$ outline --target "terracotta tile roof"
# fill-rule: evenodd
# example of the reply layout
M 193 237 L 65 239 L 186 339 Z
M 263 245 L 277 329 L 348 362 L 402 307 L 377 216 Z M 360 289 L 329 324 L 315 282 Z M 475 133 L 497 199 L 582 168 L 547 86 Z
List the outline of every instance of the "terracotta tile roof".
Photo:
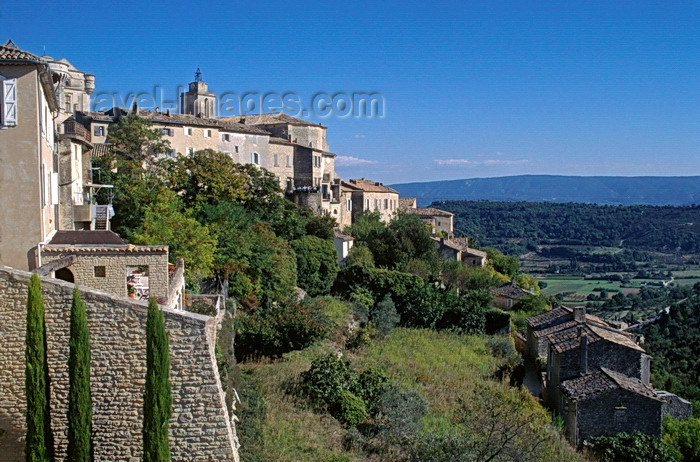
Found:
M 109 153 L 110 152 L 111 144 L 109 143 L 95 143 L 92 150 L 89 154 L 93 157 L 102 157 Z
M 611 390 L 622 389 L 659 401 L 664 401 L 652 387 L 644 383 L 637 379 L 620 374 L 606 368 L 601 368 L 599 371 L 593 372 L 577 378 L 565 381 L 561 385 L 562 391 L 571 399 L 576 401 L 593 397 Z
M 549 335 L 547 340 L 559 354 L 580 347 L 580 340 L 583 333 L 587 336 L 589 345 L 590 344 L 600 341 L 605 341 L 617 344 L 621 346 L 637 350 L 644 352 L 645 350 L 635 343 L 631 337 L 621 332 L 584 323 L 578 323 L 576 325 Z
M 563 323 L 573 319 L 573 309 L 565 306 L 557 306 L 551 310 L 531 317 L 526 320 L 528 326 L 535 328 L 549 325 L 553 323 Z M 605 327 L 609 326 L 604 320 L 594 315 L 586 314 L 585 318 L 586 322 L 599 325 Z
M 345 186 L 350 190 L 359 190 L 367 192 L 378 192 L 398 194 L 397 191 L 389 187 L 385 186 L 381 183 L 363 179 L 351 179 L 346 182 L 341 183 Z
M 6 44 L 0 45 L 0 60 L 15 61 L 31 61 L 39 63 L 45 62 L 38 56 L 28 52 L 21 50 L 10 40 L 4 43 Z
M 251 125 L 280 125 L 311 126 L 325 129 L 328 128 L 320 124 L 316 124 L 305 120 L 290 116 L 283 112 L 277 113 L 253 114 L 221 118 L 225 120 L 231 119 L 243 123 Z
M 454 215 L 453 213 L 434 208 L 408 208 L 404 210 L 406 213 L 413 214 L 417 215 L 421 217 L 431 217 L 438 216 L 449 217 Z M 401 208 L 401 204 L 399 202 L 399 208 Z

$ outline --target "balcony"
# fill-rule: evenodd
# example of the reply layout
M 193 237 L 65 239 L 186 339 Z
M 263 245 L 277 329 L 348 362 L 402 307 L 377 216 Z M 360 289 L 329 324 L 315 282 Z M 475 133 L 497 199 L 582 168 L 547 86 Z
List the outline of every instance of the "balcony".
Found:
M 64 135 L 72 137 L 77 137 L 81 138 L 89 143 L 91 142 L 91 135 L 90 131 L 80 124 L 73 120 L 67 120 L 64 124 Z

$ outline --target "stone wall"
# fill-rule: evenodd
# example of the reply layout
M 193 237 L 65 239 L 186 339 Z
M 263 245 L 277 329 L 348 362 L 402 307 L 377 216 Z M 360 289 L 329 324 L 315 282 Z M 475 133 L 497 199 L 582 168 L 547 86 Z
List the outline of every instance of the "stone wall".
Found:
M 92 253 L 83 251 L 49 252 L 42 252 L 42 264 L 46 264 L 67 255 L 75 255 L 79 258 L 74 264 L 68 267 L 74 277 L 74 282 L 80 287 L 90 287 L 116 294 L 127 295 L 127 269 L 139 266 L 149 266 L 149 295 L 158 298 L 168 299 L 169 291 L 168 268 L 168 251 L 160 251 L 144 252 L 138 251 L 114 252 L 96 252 Z M 105 277 L 96 276 L 95 267 L 105 267 Z
M 81 290 L 86 306 L 92 349 L 91 386 L 93 405 L 93 423 L 95 460 L 139 461 L 142 454 L 142 411 L 145 376 L 145 331 L 147 303 L 86 288 Z M 225 405 L 214 354 L 217 319 L 195 314 L 163 309 L 170 339 L 173 415 L 170 424 L 171 461 L 238 461 L 237 437 Z M 30 273 L 0 266 L 0 337 L 4 340 L 0 353 L 0 428 L 5 432 L 0 438 L 0 462 L 23 461 L 25 422 L 24 363 L 26 308 L 26 294 Z M 69 317 L 73 284 L 47 278 L 42 280 L 42 291 L 44 295 L 51 388 L 52 426 L 56 441 L 57 461 L 65 458 L 67 423 L 66 417 L 68 380 L 67 367 Z
M 660 436 L 662 413 L 662 401 L 633 393 L 623 389 L 616 389 L 581 401 L 577 403 L 578 430 L 574 436 L 573 431 L 568 431 L 567 435 L 572 443 L 577 445 L 587 438 L 604 435 L 613 435 L 620 432 L 631 433 L 635 431 L 640 431 L 649 435 Z

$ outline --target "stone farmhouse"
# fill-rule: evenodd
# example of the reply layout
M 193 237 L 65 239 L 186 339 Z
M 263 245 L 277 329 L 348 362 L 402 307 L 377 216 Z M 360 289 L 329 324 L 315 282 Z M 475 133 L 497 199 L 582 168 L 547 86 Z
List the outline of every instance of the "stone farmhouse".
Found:
M 691 403 L 671 393 L 654 389 L 649 382 L 651 357 L 636 342 L 633 336 L 610 327 L 601 319 L 586 313 L 585 307 L 571 308 L 561 306 L 527 319 L 527 336 L 524 353 L 533 360 L 542 359 L 546 362 L 546 370 L 541 377 L 544 403 L 564 418 L 565 434 L 572 444 L 579 447 L 586 439 L 604 435 L 638 431 L 657 436 L 661 435 L 661 424 L 664 416 L 671 415 L 679 419 L 685 419 L 693 413 Z
M 494 298 L 494 305 L 499 308 L 505 310 L 510 310 L 521 300 L 526 297 L 534 294 L 534 292 L 526 290 L 517 285 L 514 279 L 492 290 L 492 294 Z
M 399 198 L 399 209 L 407 213 L 412 214 L 417 216 L 430 227 L 433 235 L 438 236 L 452 238 L 454 231 L 454 214 L 449 212 L 434 208 L 418 208 L 416 198 Z
M 469 247 L 468 242 L 468 238 L 447 238 L 441 237 L 439 238 L 433 238 L 435 242 L 436 247 L 443 258 L 460 261 L 465 265 L 470 266 L 486 266 L 488 256 L 486 252 Z

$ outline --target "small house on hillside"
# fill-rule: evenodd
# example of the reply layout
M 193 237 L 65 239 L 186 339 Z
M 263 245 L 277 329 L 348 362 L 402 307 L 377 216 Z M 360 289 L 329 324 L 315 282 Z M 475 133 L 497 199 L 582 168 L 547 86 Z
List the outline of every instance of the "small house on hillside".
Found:
M 562 392 L 562 401 L 561 414 L 564 420 L 565 435 L 573 445 L 578 446 L 586 439 L 605 435 L 612 435 L 622 432 L 631 433 L 637 431 L 660 437 L 663 417 L 670 415 L 681 420 L 688 418 L 692 412 L 691 404 L 675 395 L 664 391 L 658 391 L 642 381 L 603 367 L 598 370 L 563 382 L 561 386 Z
M 500 309 L 509 310 L 522 299 L 527 296 L 535 294 L 534 292 L 526 290 L 518 286 L 514 280 L 508 282 L 493 290 L 494 301 L 494 305 Z
M 476 249 L 470 248 L 468 244 L 468 238 L 464 237 L 462 238 L 451 238 L 447 239 L 443 238 L 433 238 L 439 253 L 446 259 L 461 261 L 464 264 L 470 266 L 485 266 L 487 261 L 487 253 Z
M 334 244 L 336 251 L 338 264 L 342 267 L 345 266 L 345 260 L 347 257 L 351 248 L 353 247 L 354 241 L 353 237 L 342 233 L 339 228 L 334 228 Z
M 606 322 L 601 318 L 586 313 L 586 308 L 582 306 L 573 308 L 562 306 L 558 306 L 550 310 L 540 314 L 527 318 L 526 322 L 527 328 L 527 353 L 532 359 L 536 359 L 541 356 L 546 357 L 549 350 L 549 344 L 546 338 L 551 334 L 567 329 L 580 323 L 587 323 L 597 325 L 603 327 L 607 326 Z
M 433 235 L 443 235 L 448 237 L 452 237 L 454 230 L 454 215 L 453 213 L 430 207 L 426 208 L 417 208 L 416 198 L 399 198 L 399 209 L 406 213 L 416 215 L 425 223 L 430 227 Z

